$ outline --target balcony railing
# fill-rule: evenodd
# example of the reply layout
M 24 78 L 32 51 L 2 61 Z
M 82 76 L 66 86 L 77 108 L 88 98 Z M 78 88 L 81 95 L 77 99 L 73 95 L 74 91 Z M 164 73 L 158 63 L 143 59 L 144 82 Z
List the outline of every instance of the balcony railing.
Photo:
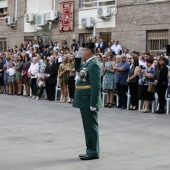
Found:
M 115 0 L 80 0 L 80 8 L 87 8 L 91 7 L 104 6 L 115 6 Z

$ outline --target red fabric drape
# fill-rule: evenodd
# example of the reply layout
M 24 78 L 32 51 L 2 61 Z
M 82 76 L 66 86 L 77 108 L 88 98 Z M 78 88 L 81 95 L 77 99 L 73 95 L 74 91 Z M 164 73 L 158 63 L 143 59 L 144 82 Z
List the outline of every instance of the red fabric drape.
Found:
M 59 30 L 62 32 L 74 31 L 73 30 L 73 22 L 74 6 L 74 2 L 72 1 L 68 2 L 64 2 L 60 3 L 60 26 Z

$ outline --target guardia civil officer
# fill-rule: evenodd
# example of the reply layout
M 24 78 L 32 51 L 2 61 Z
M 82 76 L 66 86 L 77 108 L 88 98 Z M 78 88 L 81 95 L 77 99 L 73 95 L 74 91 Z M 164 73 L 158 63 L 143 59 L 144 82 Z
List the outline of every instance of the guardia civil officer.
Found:
M 79 157 L 81 160 L 85 160 L 98 159 L 99 157 L 99 141 L 98 120 L 98 111 L 101 106 L 102 106 L 101 101 L 100 88 L 101 90 L 101 73 L 100 64 L 96 56 L 95 55 L 95 44 L 90 42 L 88 43 L 83 43 L 82 46 L 82 58 L 79 58 L 75 58 L 75 68 L 77 72 L 79 72 L 78 78 L 76 82 L 75 91 L 75 95 L 74 100 L 73 107 L 80 108 L 81 115 L 83 124 L 85 137 L 86 147 L 86 153 L 84 154 L 80 154 Z M 85 64 L 81 64 L 82 59 L 85 61 Z

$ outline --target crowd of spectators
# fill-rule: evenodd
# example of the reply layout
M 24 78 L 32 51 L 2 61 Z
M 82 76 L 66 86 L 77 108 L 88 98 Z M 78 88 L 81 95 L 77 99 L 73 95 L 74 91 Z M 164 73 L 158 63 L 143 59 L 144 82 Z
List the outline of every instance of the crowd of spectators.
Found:
M 6 52 L 0 52 L 0 93 L 4 93 L 10 95 L 20 95 L 39 100 L 42 96 L 45 93 L 49 101 L 54 101 L 56 97 L 63 103 L 67 102 L 69 103 L 73 103 L 74 97 L 76 74 L 74 66 L 74 61 L 76 56 L 81 54 L 81 47 L 80 42 L 73 39 L 72 45 L 68 45 L 64 39 L 61 44 L 52 41 L 44 42 L 42 40 L 32 41 L 27 41 L 19 46 L 15 46 L 15 48 L 10 49 Z M 165 95 L 168 85 L 168 69 L 169 71 L 168 61 L 164 56 L 150 53 L 141 53 L 134 51 L 130 54 L 128 49 L 123 50 L 118 40 L 109 42 L 108 43 L 104 42 L 102 36 L 98 42 L 96 38 L 89 40 L 94 42 L 96 46 L 96 55 L 101 65 L 101 70 L 102 74 L 101 81 L 102 92 L 107 94 L 106 104 L 103 107 L 111 108 L 115 103 L 115 93 L 118 97 L 118 104 L 116 107 L 122 109 L 137 110 L 139 101 L 140 100 L 145 101 L 141 112 L 145 113 L 149 112 L 150 101 L 154 101 L 155 93 L 148 92 L 148 83 L 154 83 L 157 87 L 157 91 L 159 107 L 154 113 L 165 113 L 165 106 L 166 104 Z M 55 92 L 56 88 L 56 85 L 59 85 L 61 90 L 61 95 L 57 97 Z M 127 106 L 127 93 L 131 96 L 130 106 Z M 67 94 L 69 94 L 69 101 L 68 99 Z

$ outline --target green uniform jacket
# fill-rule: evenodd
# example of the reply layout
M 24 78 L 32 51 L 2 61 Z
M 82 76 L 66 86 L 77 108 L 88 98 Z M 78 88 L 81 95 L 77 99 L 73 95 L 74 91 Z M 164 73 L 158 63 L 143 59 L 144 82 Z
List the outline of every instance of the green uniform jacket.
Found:
M 90 85 L 90 88 L 86 89 L 76 89 L 75 91 L 73 107 L 74 107 L 82 109 L 90 109 L 90 106 L 93 107 L 101 108 L 102 107 L 101 96 L 101 71 L 100 64 L 97 58 L 98 57 L 95 57 L 86 63 L 81 65 L 81 58 L 76 58 L 75 61 L 75 68 L 78 73 L 79 71 L 78 81 L 77 79 L 76 86 L 83 86 Z

